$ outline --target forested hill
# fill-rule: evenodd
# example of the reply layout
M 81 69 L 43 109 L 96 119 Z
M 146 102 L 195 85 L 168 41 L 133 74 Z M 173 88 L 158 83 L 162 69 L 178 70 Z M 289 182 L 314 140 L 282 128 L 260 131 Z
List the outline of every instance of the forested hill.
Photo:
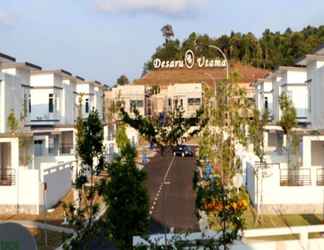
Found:
M 181 42 L 174 38 L 173 30 L 171 25 L 166 25 L 161 29 L 162 34 L 165 38 L 165 42 L 160 46 L 156 50 L 149 61 L 144 65 L 144 72 L 153 69 L 152 62 L 154 58 L 159 58 L 165 60 L 182 59 L 186 50 L 190 49 L 194 50 L 197 56 L 205 56 L 208 58 L 214 58 L 217 54 L 216 50 L 205 45 L 213 44 L 218 46 L 225 52 L 229 59 L 239 61 L 246 64 L 250 64 L 254 66 L 269 69 L 273 69 L 280 65 L 292 65 L 296 59 L 301 57 L 306 54 L 311 52 L 321 44 L 324 43 L 324 25 L 317 27 L 308 26 L 300 31 L 293 31 L 289 28 L 284 32 L 272 32 L 267 28 L 259 39 L 251 32 L 245 34 L 232 32 L 230 35 L 224 35 L 214 38 L 196 33 L 191 33 L 188 38 Z

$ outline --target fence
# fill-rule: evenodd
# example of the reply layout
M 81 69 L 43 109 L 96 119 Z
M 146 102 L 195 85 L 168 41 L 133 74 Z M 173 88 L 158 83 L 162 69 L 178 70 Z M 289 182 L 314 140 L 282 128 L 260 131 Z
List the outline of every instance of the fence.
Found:
M 244 250 L 251 249 L 261 250 L 268 249 L 288 249 L 303 250 L 324 249 L 324 243 L 323 239 L 309 239 L 309 233 L 319 233 L 324 232 L 324 225 L 313 225 L 311 226 L 284 227 L 278 228 L 254 229 L 244 230 L 243 235 L 244 241 L 246 241 L 248 245 L 240 245 L 234 249 Z M 176 242 L 180 242 L 185 243 L 185 246 L 190 246 L 195 242 L 200 242 L 217 239 L 221 236 L 221 232 L 212 231 L 208 231 L 204 233 L 200 232 L 185 234 L 187 233 L 179 234 L 170 233 L 166 234 L 160 234 L 150 235 L 147 239 L 137 236 L 133 236 L 133 246 L 136 247 L 145 246 L 149 249 L 155 249 L 154 246 L 174 246 Z M 292 235 L 298 235 L 296 240 L 283 240 L 279 241 L 271 240 L 263 240 L 259 245 L 249 241 L 250 238 L 256 239 L 262 237 L 289 236 Z M 201 250 L 206 248 L 197 248 Z M 277 242 L 279 243 L 279 247 L 277 246 Z
M 312 184 L 311 173 L 311 169 L 309 168 L 292 169 L 284 168 L 280 168 L 280 185 L 283 186 L 307 186 Z
M 316 182 L 317 186 L 324 186 L 324 168 L 318 168 L 316 171 Z

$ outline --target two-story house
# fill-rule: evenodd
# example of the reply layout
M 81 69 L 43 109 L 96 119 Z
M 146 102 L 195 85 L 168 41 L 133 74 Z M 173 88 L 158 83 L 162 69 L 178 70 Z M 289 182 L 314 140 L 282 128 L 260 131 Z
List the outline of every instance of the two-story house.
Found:
M 246 187 L 250 194 L 251 200 L 263 213 L 275 213 L 276 211 L 282 213 L 317 213 L 322 211 L 324 186 L 324 159 L 323 155 L 324 143 L 324 116 L 322 96 L 324 89 L 324 47 L 322 46 L 311 54 L 303 57 L 295 63 L 299 66 L 289 67 L 280 67 L 267 78 L 272 79 L 273 93 L 274 121 L 271 124 L 265 127 L 265 139 L 264 143 L 265 149 L 265 163 L 260 164 L 258 157 L 252 153 L 241 151 L 241 158 L 245 175 Z M 281 128 L 277 124 L 281 117 L 282 113 L 279 107 L 279 97 L 284 91 L 292 102 L 296 110 L 297 120 L 297 127 L 293 128 L 290 143 L 277 137 L 271 136 L 271 131 L 275 131 L 283 133 Z M 265 105 L 256 105 L 261 109 Z M 256 101 L 260 98 L 256 96 Z
M 34 135 L 34 146 L 35 156 L 46 156 L 73 155 L 75 131 L 74 125 L 75 109 L 74 104 L 75 106 L 76 90 L 76 80 L 69 71 L 61 70 L 44 70 L 42 71 L 33 71 L 31 77 L 31 97 L 30 122 L 28 123 Z

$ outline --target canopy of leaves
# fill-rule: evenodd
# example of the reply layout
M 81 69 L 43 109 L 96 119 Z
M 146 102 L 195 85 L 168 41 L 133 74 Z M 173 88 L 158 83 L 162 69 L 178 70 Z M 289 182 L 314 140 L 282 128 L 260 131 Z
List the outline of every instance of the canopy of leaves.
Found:
M 107 204 L 109 204 L 106 215 L 108 227 L 111 234 L 119 249 L 132 249 L 132 236 L 137 235 L 143 235 L 147 233 L 149 222 L 149 199 L 145 184 L 146 176 L 146 172 L 139 170 L 136 166 L 135 160 L 136 154 L 136 149 L 130 145 L 130 143 L 127 139 L 121 146 L 120 151 L 120 155 L 114 159 L 112 163 L 108 165 L 109 180 L 105 182 L 102 186 L 101 192 Z M 119 131 L 123 139 L 126 135 L 123 129 Z
M 187 118 L 183 117 L 184 110 L 180 107 L 178 107 L 173 111 L 169 113 L 164 121 L 156 120 L 153 118 L 144 117 L 136 110 L 134 110 L 134 116 L 132 117 L 126 112 L 122 108 L 121 113 L 122 121 L 129 125 L 135 129 L 143 136 L 147 139 L 152 141 L 160 146 L 174 146 L 180 143 L 185 136 L 190 137 L 198 133 L 207 123 L 207 119 L 202 117 L 203 111 L 203 107 L 197 111 L 195 115 Z M 191 130 L 192 126 L 196 126 L 196 129 Z
M 280 65 L 292 65 L 296 59 L 310 52 L 316 48 L 322 43 L 324 43 L 324 26 L 315 27 L 311 26 L 307 26 L 302 31 L 292 31 L 289 27 L 284 33 L 276 32 L 272 32 L 267 28 L 259 39 L 251 32 L 245 33 L 233 32 L 229 35 L 225 35 L 215 38 L 210 37 L 207 35 L 202 35 L 195 33 L 191 33 L 188 38 L 181 42 L 178 40 L 171 40 L 169 35 L 169 40 L 157 48 L 149 61 L 145 64 L 144 71 L 153 69 L 152 61 L 156 58 L 163 60 L 172 60 L 183 58 L 186 50 L 190 49 L 194 50 L 197 56 L 204 56 L 208 58 L 214 58 L 219 56 L 216 50 L 207 46 L 210 45 L 215 45 L 222 49 L 230 60 L 238 61 L 258 67 L 273 69 Z M 164 37 L 170 32 L 163 32 Z M 204 45 L 198 47 L 195 45 Z
M 280 118 L 279 124 L 282 128 L 283 129 L 285 134 L 289 134 L 292 128 L 296 127 L 297 125 L 296 116 L 296 110 L 294 107 L 292 102 L 289 98 L 285 92 L 281 94 L 281 95 L 279 98 L 279 104 L 280 108 L 282 111 L 281 120 Z
M 117 85 L 128 85 L 130 83 L 129 80 L 126 75 L 121 75 L 117 80 Z
M 92 166 L 94 157 L 100 157 L 102 153 L 103 147 L 103 126 L 99 118 L 98 112 L 96 110 L 92 110 L 89 114 L 88 118 L 86 120 L 78 119 L 77 125 L 79 129 L 77 139 L 77 150 L 78 154 L 82 160 L 83 164 L 90 166 Z
M 243 229 L 244 223 L 243 213 L 246 209 L 248 204 L 248 197 L 243 190 L 238 190 L 233 187 L 233 176 L 241 172 L 241 164 L 239 158 L 236 154 L 235 146 L 239 143 L 246 144 L 247 140 L 246 128 L 248 124 L 251 114 L 251 104 L 245 92 L 237 83 L 238 75 L 232 74 L 229 80 L 217 82 L 215 93 L 208 91 L 204 94 L 205 100 L 204 116 L 209 117 L 208 122 L 200 134 L 199 151 L 199 160 L 194 179 L 194 185 L 197 193 L 196 202 L 196 208 L 201 211 L 205 211 L 209 219 L 210 226 L 216 230 L 222 229 L 222 236 L 219 244 L 225 245 L 229 244 L 238 237 L 238 232 Z
M 126 133 L 126 128 L 124 124 L 120 124 L 117 126 L 116 141 L 117 145 L 119 149 L 125 148 L 127 145 L 128 144 L 130 143 Z
M 266 110 L 261 114 L 259 110 L 254 106 L 253 109 L 253 115 L 251 120 L 249 124 L 249 136 L 252 143 L 255 154 L 259 157 L 260 161 L 263 162 L 264 157 L 265 153 L 264 148 L 264 125 L 265 127 L 268 122 L 269 118 L 269 112 Z

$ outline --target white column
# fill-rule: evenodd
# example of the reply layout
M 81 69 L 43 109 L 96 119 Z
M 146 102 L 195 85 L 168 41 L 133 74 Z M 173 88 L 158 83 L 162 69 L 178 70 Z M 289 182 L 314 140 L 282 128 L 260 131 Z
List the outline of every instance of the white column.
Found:
M 287 148 L 287 135 L 285 134 L 283 134 L 283 147 L 286 148 Z
M 303 167 L 311 167 L 311 138 L 307 137 L 308 136 L 303 136 Z
M 309 249 L 308 238 L 308 232 L 301 232 L 299 235 L 299 240 L 302 247 L 302 249 L 307 250 Z
M 263 132 L 264 142 L 264 149 L 267 150 L 269 145 L 269 141 L 268 143 L 269 139 L 269 132 L 265 131 Z

